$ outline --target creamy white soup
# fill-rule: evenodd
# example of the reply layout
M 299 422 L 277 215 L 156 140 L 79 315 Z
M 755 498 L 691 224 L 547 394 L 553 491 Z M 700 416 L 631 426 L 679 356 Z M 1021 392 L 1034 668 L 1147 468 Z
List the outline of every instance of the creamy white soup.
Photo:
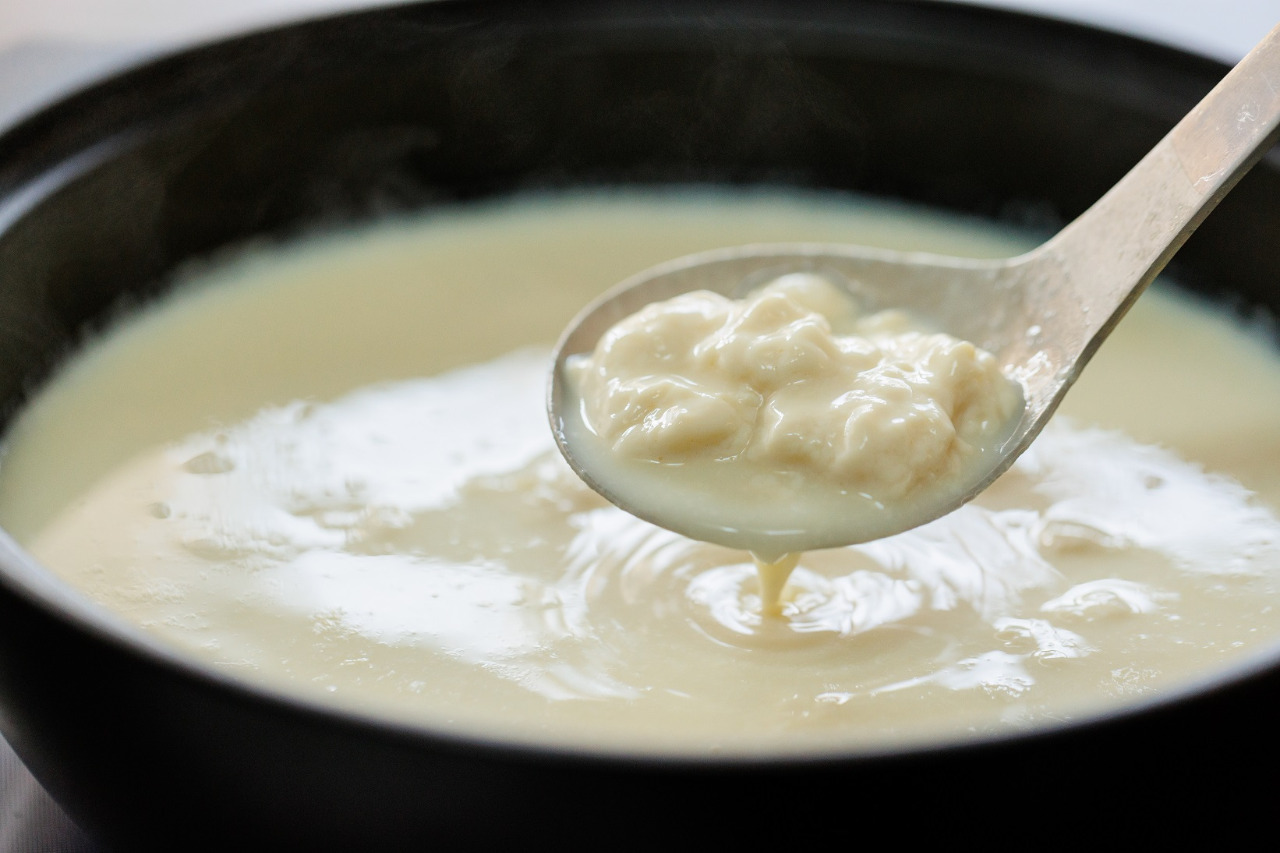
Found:
M 11 428 L 0 464 L 0 523 L 53 572 L 116 615 L 237 679 L 386 718 L 516 739 L 596 748 L 724 755 L 849 750 L 982 737 L 1054 725 L 1180 689 L 1275 646 L 1280 620 L 1280 362 L 1270 345 L 1217 312 L 1158 286 L 1145 295 L 1095 359 L 1053 423 L 1011 471 L 974 502 L 933 523 L 885 540 L 803 554 L 769 614 L 747 553 L 688 539 L 620 512 L 582 484 L 556 453 L 543 410 L 549 345 L 582 304 L 634 271 L 688 252 L 758 241 L 844 241 L 957 254 L 1012 255 L 1026 243 L 980 223 L 826 195 L 685 193 L 578 195 L 499 204 L 254 250 L 191 270 L 173 296 L 127 318 L 69 362 Z

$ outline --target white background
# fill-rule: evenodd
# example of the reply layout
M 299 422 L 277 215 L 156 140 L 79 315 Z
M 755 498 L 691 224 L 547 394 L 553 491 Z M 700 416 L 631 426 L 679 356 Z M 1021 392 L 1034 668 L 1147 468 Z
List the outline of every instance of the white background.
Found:
M 96 40 L 125 40 L 188 39 L 203 34 L 224 33 L 255 24 L 275 22 L 313 13 L 386 4 L 389 0 L 0 0 L 0 43 L 44 37 Z M 1280 20 L 1280 0 L 982 0 L 985 4 L 1030 10 L 1131 30 L 1219 55 L 1241 53 Z
M 129 42 L 180 41 L 226 33 L 254 25 L 277 22 L 314 13 L 390 4 L 390 0 L 0 0 L 0 48 L 17 41 L 52 38 L 98 42 L 108 41 Z M 1280 20 L 1280 0 L 980 0 L 982 4 L 1029 10 L 1135 32 L 1226 58 L 1237 58 Z

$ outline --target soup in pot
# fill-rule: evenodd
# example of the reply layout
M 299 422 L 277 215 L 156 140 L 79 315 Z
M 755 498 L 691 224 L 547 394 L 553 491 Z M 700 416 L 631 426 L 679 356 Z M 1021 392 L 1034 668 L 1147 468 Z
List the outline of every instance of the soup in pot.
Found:
M 130 624 L 242 681 L 369 714 L 464 733 L 602 749 L 687 754 L 796 754 L 980 738 L 1062 724 L 1182 689 L 1275 646 L 1280 624 L 1280 359 L 1262 336 L 1164 284 L 1148 291 L 1102 349 L 1053 422 L 1013 469 L 974 502 L 924 527 L 862 545 L 804 553 L 772 610 L 764 605 L 750 555 L 683 537 L 620 512 L 581 483 L 557 454 L 543 413 L 550 344 L 581 305 L 635 270 L 693 251 L 757 241 L 851 242 L 955 254 L 1005 256 L 1026 248 L 1026 237 L 971 220 L 840 196 L 756 192 L 632 192 L 536 197 L 389 223 L 241 253 L 188 271 L 170 296 L 128 316 L 70 360 L 9 430 L 0 467 L 0 522 L 52 572 Z

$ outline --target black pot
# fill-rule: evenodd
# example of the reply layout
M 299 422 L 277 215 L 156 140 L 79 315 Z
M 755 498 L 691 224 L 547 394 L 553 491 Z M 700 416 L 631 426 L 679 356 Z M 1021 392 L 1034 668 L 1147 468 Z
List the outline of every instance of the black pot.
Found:
M 0 410 L 9 418 L 61 356 L 123 301 L 153 297 L 179 265 L 251 238 L 280 237 L 346 221 L 526 190 L 605 184 L 784 184 L 897 197 L 1052 228 L 1074 217 L 1118 179 L 1227 71 L 1221 64 L 1135 39 L 1035 17 L 943 4 L 881 0 L 491 0 L 459 0 L 393 8 L 305 23 L 191 50 L 135 69 L 58 103 L 0 137 Z M 1139 707 L 1032 735 L 901 752 L 784 759 L 629 759 L 472 740 L 353 716 L 236 683 L 120 625 L 55 581 L 6 537 L 0 537 L 0 729 L 36 776 L 92 835 L 123 850 L 282 845 L 290 849 L 483 848 L 548 841 L 612 849 L 701 841 L 729 847 L 751 839 L 794 846 L 865 843 L 872 834 L 932 842 L 1032 843 L 1038 840 L 1182 837 L 1199 826 L 1226 833 L 1259 818 L 1245 782 L 1280 763 L 1274 708 L 1280 697 L 1280 654 Z M 1169 272 L 1179 283 L 1255 306 L 1280 307 L 1280 159 L 1270 152 L 1182 248 Z

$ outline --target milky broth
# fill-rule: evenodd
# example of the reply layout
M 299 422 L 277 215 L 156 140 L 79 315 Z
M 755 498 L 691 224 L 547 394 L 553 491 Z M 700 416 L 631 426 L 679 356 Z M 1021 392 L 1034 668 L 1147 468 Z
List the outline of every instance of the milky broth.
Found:
M 1051 725 L 1175 690 L 1274 645 L 1280 624 L 1280 364 L 1270 346 L 1216 313 L 1158 287 L 1142 297 L 1068 397 L 1063 413 L 1010 472 L 970 506 L 902 536 L 803 555 L 783 593 L 781 616 L 762 616 L 754 565 L 745 553 L 684 538 L 621 513 L 579 482 L 556 453 L 543 411 L 549 345 L 582 304 L 635 270 L 693 251 L 757 241 L 843 241 L 989 257 L 1014 253 L 1026 242 L 982 224 L 825 195 L 602 193 L 488 205 L 243 253 L 192 271 L 175 296 L 137 313 L 70 362 L 12 426 L 0 464 L 0 523 L 55 573 L 107 608 L 233 677 L 392 719 L 529 741 L 688 754 L 803 753 L 977 737 Z

